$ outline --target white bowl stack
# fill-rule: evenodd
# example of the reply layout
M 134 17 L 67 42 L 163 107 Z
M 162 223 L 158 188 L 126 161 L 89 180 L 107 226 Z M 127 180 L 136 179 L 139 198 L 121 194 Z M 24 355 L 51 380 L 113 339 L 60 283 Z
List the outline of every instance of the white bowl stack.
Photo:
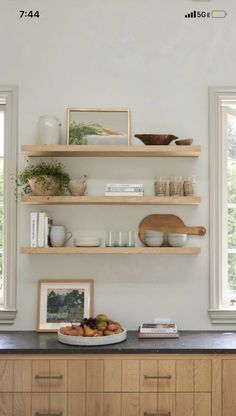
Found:
M 96 237 L 84 237 L 80 236 L 82 237 L 76 238 L 74 240 L 74 245 L 77 247 L 97 247 L 101 245 L 101 239 L 100 239 Z
M 187 241 L 187 234 L 172 233 L 168 233 L 168 241 L 170 246 L 175 247 L 182 247 L 186 245 Z
M 162 245 L 164 241 L 164 236 L 163 232 L 158 231 L 146 230 L 144 233 L 145 240 L 147 245 L 151 247 L 158 247 L 162 246 Z

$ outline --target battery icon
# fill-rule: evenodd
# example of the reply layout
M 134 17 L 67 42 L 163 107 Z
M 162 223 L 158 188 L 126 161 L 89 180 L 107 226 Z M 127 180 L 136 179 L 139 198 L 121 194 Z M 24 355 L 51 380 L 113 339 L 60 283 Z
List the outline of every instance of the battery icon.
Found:
M 227 15 L 226 11 L 224 10 L 213 10 L 211 13 L 212 18 L 225 18 Z

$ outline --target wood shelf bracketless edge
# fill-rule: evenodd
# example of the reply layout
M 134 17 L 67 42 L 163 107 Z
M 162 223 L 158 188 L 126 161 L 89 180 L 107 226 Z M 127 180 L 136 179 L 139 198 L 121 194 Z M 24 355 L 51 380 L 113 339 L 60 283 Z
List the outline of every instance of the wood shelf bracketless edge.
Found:
M 108 146 L 104 145 L 22 145 L 21 149 L 24 154 L 30 157 L 199 157 L 201 150 L 201 145 L 187 146 L 168 145 L 156 146 L 122 146 L 112 145 Z
M 69 196 L 22 196 L 20 200 L 22 204 L 35 205 L 199 205 L 202 199 L 198 196 L 192 196 L 188 197 L 180 196 L 168 196 L 164 197 L 146 196 L 134 197 L 136 196 Z
M 202 251 L 200 247 L 46 247 L 40 248 L 22 247 L 20 250 L 21 254 L 198 254 Z

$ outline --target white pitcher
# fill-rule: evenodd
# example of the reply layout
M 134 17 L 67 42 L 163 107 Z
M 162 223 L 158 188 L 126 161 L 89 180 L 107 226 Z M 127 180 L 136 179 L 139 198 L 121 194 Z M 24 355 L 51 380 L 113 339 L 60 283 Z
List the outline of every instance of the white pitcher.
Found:
M 50 236 L 50 241 L 52 246 L 55 247 L 64 247 L 67 242 L 72 238 L 72 233 L 70 232 L 66 232 L 66 230 L 64 226 L 62 225 L 54 225 L 51 227 Z

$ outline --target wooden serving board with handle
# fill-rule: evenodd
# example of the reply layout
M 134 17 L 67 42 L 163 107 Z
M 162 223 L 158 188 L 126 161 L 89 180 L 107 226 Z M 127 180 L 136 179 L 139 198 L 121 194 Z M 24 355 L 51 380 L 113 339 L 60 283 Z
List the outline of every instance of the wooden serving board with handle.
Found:
M 142 242 L 146 245 L 145 236 L 144 234 L 146 230 L 161 231 L 164 233 L 164 246 L 168 246 L 167 237 L 166 233 L 180 233 L 192 235 L 198 235 L 202 236 L 206 234 L 206 229 L 201 226 L 189 227 L 185 225 L 181 218 L 175 215 L 169 214 L 154 214 L 146 217 L 140 222 L 139 227 L 139 237 Z

